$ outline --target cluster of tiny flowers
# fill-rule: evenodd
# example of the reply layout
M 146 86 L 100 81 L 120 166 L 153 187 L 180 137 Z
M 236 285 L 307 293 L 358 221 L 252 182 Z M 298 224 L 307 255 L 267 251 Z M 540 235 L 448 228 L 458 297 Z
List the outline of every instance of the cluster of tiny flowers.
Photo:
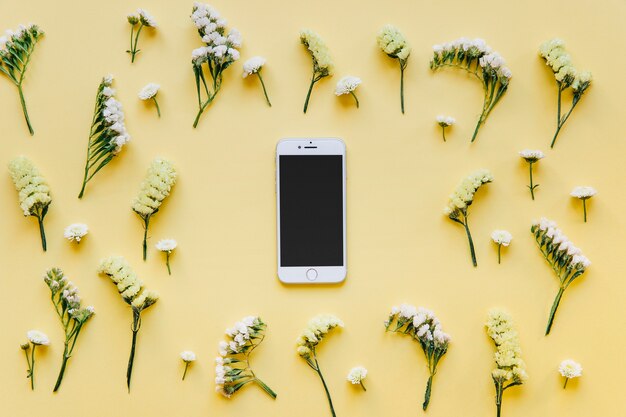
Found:
M 571 196 L 582 200 L 591 198 L 597 194 L 597 189 L 596 191 L 593 187 L 587 186 L 577 186 L 572 190 L 570 194 Z
M 321 314 L 310 320 L 306 328 L 297 340 L 297 351 L 299 355 L 308 360 L 314 352 L 315 348 L 323 339 L 329 331 L 337 327 L 344 327 L 344 323 L 340 319 L 333 315 L 329 314 Z
M 542 218 L 533 224 L 531 230 L 541 248 L 545 248 L 545 255 L 551 257 L 561 268 L 565 268 L 568 275 L 573 271 L 581 273 L 585 271 L 591 264 L 588 258 L 583 255 L 581 250 L 573 244 L 563 232 L 558 228 L 556 223 L 546 218 Z
M 128 14 L 127 19 L 132 26 L 140 22 L 143 25 L 147 27 L 157 27 L 157 22 L 146 10 L 139 8 L 135 14 Z
M 525 364 L 521 357 L 521 349 L 519 344 L 518 335 L 512 325 L 511 317 L 504 310 L 494 309 L 489 312 L 488 320 L 486 324 L 488 334 L 493 340 L 496 346 L 496 350 L 495 357 L 496 367 L 492 372 L 492 377 L 495 383 L 503 385 L 505 382 L 510 381 L 517 384 L 523 383 L 528 378 L 525 368 Z
M 122 108 L 122 104 L 114 98 L 115 91 L 111 86 L 113 82 L 113 77 L 109 75 L 104 77 L 101 83 L 98 96 L 98 102 L 103 99 L 103 105 L 101 109 L 101 115 L 104 120 L 103 126 L 103 130 L 107 135 L 111 137 L 109 144 L 116 147 L 112 151 L 114 155 L 119 153 L 124 145 L 130 141 L 130 136 L 126 129 L 124 121 L 125 117 Z
M 10 162 L 9 166 L 9 170 L 11 178 L 19 195 L 20 207 L 22 209 L 24 216 L 38 216 L 37 212 L 46 208 L 51 202 L 50 189 L 44 178 L 40 175 L 39 171 L 29 159 L 24 156 L 19 156 Z
M 0 60 L 3 60 L 9 57 L 10 50 L 14 48 L 18 48 L 18 45 L 22 45 L 35 43 L 44 32 L 35 24 L 30 24 L 27 26 L 23 25 L 19 25 L 15 31 L 10 29 L 6 30 L 4 35 L 0 37 Z
M 158 241 L 156 245 L 157 250 L 164 252 L 170 252 L 174 250 L 177 246 L 177 241 L 173 239 L 163 239 L 159 241 Z
M 435 118 L 439 126 L 444 127 L 448 127 L 454 125 L 456 122 L 455 118 L 454 118 L 450 116 L 439 115 Z
M 435 349 L 446 350 L 451 339 L 449 335 L 443 331 L 439 320 L 431 310 L 421 307 L 417 308 L 411 305 L 405 304 L 392 307 L 390 316 L 386 323 L 386 327 L 389 329 L 392 323 L 396 322 L 396 329 L 400 329 L 406 325 L 409 334 L 419 341 L 422 346 L 431 346 Z
M 259 72 L 266 62 L 266 58 L 259 56 L 254 56 L 246 61 L 243 65 L 243 72 L 242 76 L 245 78 L 251 75 Z
M 65 277 L 62 271 L 58 268 L 54 268 L 45 272 L 43 279 L 46 284 L 49 288 L 53 299 L 58 295 L 58 301 L 63 311 L 80 323 L 84 323 L 95 314 L 95 309 L 91 306 L 81 308 L 81 299 L 77 287 Z
M 342 78 L 338 82 L 336 86 L 335 93 L 338 96 L 351 93 L 363 82 L 359 77 L 351 76 L 347 76 Z
M 581 377 L 583 369 L 582 365 L 570 359 L 562 361 L 558 369 L 560 374 L 564 377 L 569 379 L 572 378 Z
M 571 86 L 575 94 L 581 94 L 589 87 L 592 80 L 591 72 L 585 71 L 580 72 L 573 66 L 570 55 L 565 51 L 565 44 L 563 40 L 556 38 L 545 42 L 540 47 L 539 53 L 541 57 L 545 59 L 547 65 L 551 68 L 558 83 L 566 88 Z
M 545 156 L 543 152 L 539 150 L 534 150 L 526 149 L 519 152 L 520 157 L 524 159 L 526 161 L 530 163 L 534 163 L 541 159 L 543 159 Z
M 114 256 L 103 260 L 98 269 L 98 273 L 107 275 L 116 286 L 118 291 L 126 303 L 130 305 L 134 308 L 140 311 L 156 303 L 159 297 L 157 293 L 153 291 L 145 289 L 141 280 L 136 275 L 123 257 Z
M 366 377 L 368 373 L 367 369 L 361 366 L 358 366 L 351 369 L 346 377 L 349 382 L 354 385 L 361 384 L 362 382 Z
M 70 241 L 74 241 L 79 243 L 84 236 L 89 232 L 87 224 L 78 223 L 74 223 L 66 227 L 64 231 L 64 237 Z
M 240 53 L 237 49 L 241 47 L 242 39 L 240 32 L 235 29 L 231 29 L 227 35 L 225 29 L 227 23 L 226 19 L 222 18 L 217 10 L 206 4 L 195 2 L 191 17 L 202 39 L 206 46 L 192 50 L 192 62 L 198 66 L 205 62 L 210 61 L 215 64 L 225 66 L 229 65 L 240 58 Z
M 305 29 L 300 32 L 300 39 L 302 44 L 306 46 L 312 57 L 314 68 L 314 72 L 325 76 L 333 74 L 333 64 L 328 47 L 318 34 L 308 29 Z
M 475 192 L 484 184 L 492 182 L 494 178 L 490 172 L 484 168 L 469 175 L 461 182 L 450 196 L 448 203 L 443 212 L 451 218 L 455 218 L 459 216 L 461 210 L 465 209 L 472 204 Z
M 151 99 L 156 96 L 160 88 L 160 85 L 155 83 L 150 83 L 145 86 L 142 89 L 138 94 L 138 97 L 142 100 L 147 100 Z
M 510 69 L 505 66 L 505 60 L 496 52 L 489 47 L 483 39 L 478 38 L 474 39 L 462 38 L 442 44 L 433 45 L 434 56 L 433 61 L 435 65 L 446 62 L 451 62 L 456 60 L 469 63 L 476 59 L 485 73 L 497 78 L 502 84 L 507 84 L 512 76 Z
M 196 354 L 192 351 L 182 351 L 180 354 L 181 359 L 185 362 L 187 363 L 192 362 L 196 360 Z
M 46 346 L 50 344 L 50 340 L 46 334 L 40 331 L 36 330 L 29 330 L 27 333 L 27 338 L 33 345 L 37 345 L 38 346 L 42 345 Z
M 144 180 L 141 185 L 139 194 L 134 200 L 132 204 L 132 209 L 141 216 L 144 217 L 151 215 L 157 211 L 161 205 L 163 200 L 169 195 L 171 188 L 176 183 L 177 174 L 171 162 L 163 159 L 155 159 L 152 163 Z
M 406 61 L 410 55 L 411 49 L 406 39 L 397 27 L 390 25 L 385 25 L 382 29 L 377 38 L 378 44 L 382 51 L 392 58 L 396 58 L 402 61 Z
M 499 245 L 505 246 L 509 246 L 511 242 L 512 238 L 512 237 L 511 233 L 505 230 L 496 230 L 492 232 L 491 237 L 494 242 Z

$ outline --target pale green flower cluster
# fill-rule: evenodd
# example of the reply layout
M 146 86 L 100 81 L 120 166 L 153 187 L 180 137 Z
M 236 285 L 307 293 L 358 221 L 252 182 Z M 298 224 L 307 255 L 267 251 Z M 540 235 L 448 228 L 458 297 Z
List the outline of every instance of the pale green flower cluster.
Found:
M 322 340 L 327 333 L 336 327 L 343 327 L 344 323 L 340 319 L 333 315 L 329 314 L 322 314 L 311 319 L 302 334 L 297 340 L 297 351 L 299 355 L 308 360 L 311 356 L 315 354 L 315 348 Z
M 450 196 L 447 206 L 444 209 L 444 213 L 451 218 L 458 218 L 460 214 L 460 211 L 465 210 L 473 203 L 474 195 L 479 188 L 484 184 L 492 182 L 494 179 L 492 174 L 487 169 L 481 169 L 467 176 L 456 188 Z
M 20 206 L 25 216 L 38 216 L 42 210 L 46 209 L 51 202 L 50 189 L 47 183 L 38 170 L 30 160 L 24 156 L 20 156 L 9 163 L 9 172 L 16 189 L 19 195 Z
M 504 388 L 513 385 L 521 385 L 528 377 L 525 368 L 525 364 L 521 357 L 521 350 L 517 333 L 512 324 L 512 319 L 506 311 L 498 309 L 493 309 L 489 313 L 486 325 L 488 334 L 493 340 L 496 346 L 496 350 L 495 357 L 496 367 L 492 372 L 492 377 L 496 385 L 500 385 Z
M 138 195 L 132 203 L 132 209 L 142 217 L 147 217 L 157 212 L 164 199 L 169 195 L 171 188 L 176 183 L 177 174 L 171 162 L 163 159 L 155 159 L 152 163 L 144 180 L 141 185 L 140 191 Z
M 316 33 L 307 29 L 305 29 L 300 32 L 300 39 L 302 44 L 306 46 L 312 57 L 314 68 L 314 72 L 324 76 L 332 75 L 334 67 L 330 52 L 327 46 L 321 37 Z
M 397 27 L 389 24 L 383 27 L 377 38 L 379 47 L 389 56 L 393 58 L 396 58 L 402 61 L 406 61 L 411 53 L 411 48 L 404 36 Z
M 589 71 L 579 71 L 572 65 L 571 57 L 565 49 L 565 44 L 563 40 L 557 38 L 544 42 L 541 46 L 539 51 L 541 56 L 546 60 L 546 64 L 551 67 L 557 81 L 562 84 L 564 88 L 571 86 L 575 93 L 582 94 L 589 86 L 593 77 Z
M 140 311 L 145 309 L 154 304 L 158 300 L 159 296 L 156 292 L 145 289 L 142 282 L 132 270 L 127 262 L 123 257 L 118 256 L 114 256 L 102 260 L 97 273 L 107 275 L 117 287 L 119 293 L 127 304 Z

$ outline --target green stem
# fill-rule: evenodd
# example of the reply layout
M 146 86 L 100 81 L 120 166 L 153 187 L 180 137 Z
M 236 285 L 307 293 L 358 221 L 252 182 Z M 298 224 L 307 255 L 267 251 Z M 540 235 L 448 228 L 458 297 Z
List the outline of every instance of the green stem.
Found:
M 497 413 L 497 417 L 501 417 L 502 399 L 503 395 L 503 391 L 502 387 L 497 385 L 496 388 L 496 401 Z
M 401 109 L 402 114 L 406 113 L 405 112 L 404 101 L 404 74 L 405 66 L 401 59 L 400 62 L 400 68 L 401 72 L 400 89 Z
M 22 108 L 25 119 L 31 136 L 34 135 L 34 130 L 31 124 L 26 104 L 25 99 L 22 88 L 21 83 L 17 86 L 18 90 Z
M 422 407 L 424 412 L 425 411 L 426 411 L 430 401 L 432 387 L 432 383 L 434 375 L 432 374 L 431 374 L 428 379 L 426 388 L 424 401 Z
M 466 215 L 464 222 L 462 223 L 465 229 L 468 239 L 470 250 L 471 257 L 472 261 L 474 267 L 477 267 L 477 262 L 476 257 L 475 250 L 472 237 L 470 231 L 468 223 L 467 217 Z
M 150 214 L 148 216 L 144 218 L 144 232 L 142 248 L 143 250 L 143 260 L 146 261 L 147 257 L 147 237 L 150 218 Z
M 583 204 L 584 220 L 585 224 L 587 221 L 587 214 L 586 203 L 586 199 L 582 199 Z
M 42 246 L 44 253 L 47 249 L 47 244 L 44 227 L 43 222 L 43 218 L 42 214 L 37 216 L 38 221 L 40 234 Z
M 442 126 L 442 133 L 443 141 L 446 142 L 445 130 L 445 126 Z
M 264 95 L 267 103 L 270 108 L 272 106 L 266 90 L 266 85 L 265 87 L 264 81 L 259 70 L 257 73 L 257 75 L 261 83 Z
M 532 200 L 535 200 L 534 193 L 534 188 L 536 188 L 533 184 L 533 173 L 532 168 L 533 164 L 531 161 L 529 164 L 529 171 L 530 183 L 529 187 L 531 195 Z
M 158 103 L 156 99 L 156 97 L 152 97 L 153 102 L 154 101 L 157 111 L 159 119 L 161 116 L 160 108 Z
M 130 354 L 128 363 L 127 372 L 127 384 L 128 392 L 130 392 L 130 385 L 133 367 L 135 354 L 137 334 L 141 326 L 140 311 L 133 308 L 133 324 L 131 329 L 132 331 L 132 341 Z
M 167 251 L 166 254 L 166 264 L 168 272 L 168 273 L 171 277 L 170 259 L 170 251 Z
M 134 63 L 135 57 L 138 52 L 137 48 L 138 44 L 138 39 L 141 31 L 144 25 L 140 23 L 140 26 L 136 34 L 135 39 L 134 45 L 133 46 L 131 41 L 131 63 Z
M 68 360 L 69 360 L 68 343 L 66 342 L 64 349 L 62 363 L 58 377 L 56 383 L 54 387 L 53 392 L 57 392 L 61 385 L 64 374 Z
M 262 381 L 259 378 L 255 377 L 253 381 L 259 385 L 264 391 L 274 399 L 277 397 L 277 394 L 268 386 Z
M 352 90 L 350 93 L 354 99 L 356 103 L 356 107 L 359 108 L 359 101 L 357 97 Z
M 184 372 L 182 378 L 183 382 L 184 381 L 186 376 L 189 365 L 189 362 L 185 362 L 185 367 Z
M 483 108 L 483 111 L 480 116 L 475 128 L 475 130 L 473 134 L 471 139 L 471 143 L 473 143 L 474 142 L 476 138 L 480 127 L 483 122 L 483 119 L 485 114 L 485 110 Z
M 315 369 L 317 372 L 320 378 L 324 388 L 329 404 L 330 409 L 332 416 L 332 417 L 336 417 L 336 413 L 335 412 L 330 394 L 327 386 L 321 371 L 316 357 L 315 360 Z
M 309 102 L 313 87 L 316 81 L 316 77 L 314 72 L 311 81 L 306 97 L 305 101 L 304 106 L 303 112 L 306 114 Z
M 367 390 L 363 382 L 362 383 L 362 379 L 359 383 L 363 390 L 366 391 L 367 391 Z
M 27 378 L 30 379 L 32 376 L 32 368 L 30 360 L 28 353 L 28 348 L 24 349 L 23 348 L 27 362 L 28 368 Z
M 549 334 L 554 321 L 555 315 L 562 297 L 565 289 L 561 287 L 558 292 L 553 303 L 550 313 L 545 335 Z
M 569 378 L 566 377 L 565 380 L 563 387 L 563 389 L 566 389 L 569 379 Z
M 501 264 L 501 250 L 502 244 L 498 244 L 498 264 Z
M 31 383 L 31 390 L 34 390 L 35 369 L 35 350 L 37 345 L 35 344 L 34 343 L 32 348 L 31 355 L 31 371 L 30 375 Z

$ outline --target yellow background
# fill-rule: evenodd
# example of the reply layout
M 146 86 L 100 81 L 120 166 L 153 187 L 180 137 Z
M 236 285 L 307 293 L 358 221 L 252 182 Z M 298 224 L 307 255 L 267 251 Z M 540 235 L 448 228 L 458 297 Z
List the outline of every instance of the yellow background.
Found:
M 435 379 L 429 416 L 495 416 L 494 390 L 491 378 L 493 347 L 483 328 L 488 309 L 497 305 L 506 308 L 515 319 L 530 377 L 526 385 L 506 391 L 503 411 L 505 416 L 624 416 L 624 334 L 623 185 L 625 145 L 622 138 L 624 53 L 626 5 L 623 1 L 394 1 L 219 1 L 212 3 L 243 35 L 242 60 L 226 71 L 222 90 L 195 130 L 190 127 L 196 112 L 195 88 L 190 63 L 190 51 L 202 44 L 189 17 L 193 3 L 165 1 L 126 2 L 0 1 L 0 28 L 15 28 L 18 23 L 37 22 L 47 34 L 37 47 L 24 87 L 36 135 L 28 136 L 15 87 L 3 77 L 0 83 L 0 166 L 21 153 L 31 157 L 52 186 L 53 202 L 45 222 L 50 249 L 41 251 L 35 218 L 22 217 L 9 175 L 0 176 L 0 250 L 1 280 L 0 407 L 3 416 L 123 416 L 329 416 L 322 387 L 316 376 L 295 353 L 294 341 L 311 317 L 322 312 L 336 313 L 347 325 L 322 343 L 320 359 L 332 392 L 338 416 L 419 416 L 428 371 L 419 345 L 400 335 L 384 333 L 383 324 L 392 305 L 404 302 L 433 308 L 454 340 Z M 320 287 L 282 286 L 276 278 L 274 148 L 280 138 L 290 136 L 337 136 L 347 143 L 348 187 L 348 278 L 343 285 Z M 461 37 L 482 37 L 505 58 L 513 73 L 512 84 L 472 146 L 469 141 L 482 101 L 481 86 L 458 71 L 430 72 L 431 45 Z M 247 314 L 259 314 L 269 325 L 266 340 L 253 356 L 253 369 L 279 394 L 276 402 L 251 385 L 227 401 L 214 392 L 213 360 L 224 329 Z M 133 141 L 93 179 L 82 202 L 78 198 L 95 93 L 101 77 L 112 72 Z M 532 220 L 541 216 L 552 218 L 594 263 L 586 274 L 567 291 L 550 337 L 543 337 L 548 312 L 558 286 L 528 231 Z M 94 305 L 98 315 L 84 328 L 59 393 L 51 392 L 60 365 L 63 332 L 41 277 L 53 265 L 62 268 L 79 287 L 85 303 Z M 555 36 L 565 39 L 577 68 L 593 71 L 594 82 L 562 132 L 555 150 L 547 149 L 555 127 L 556 88 L 552 74 L 536 54 L 540 43 Z M 130 396 L 125 390 L 125 368 L 129 350 L 131 313 L 109 280 L 95 274 L 99 259 L 114 254 L 124 255 L 149 289 L 160 291 L 161 300 L 144 314 Z M 166 156 L 179 167 L 179 183 L 151 224 L 149 261 L 141 261 L 142 222 L 129 208 L 151 159 Z M 472 269 L 463 230 L 441 214 L 449 193 L 466 174 L 483 167 L 491 169 L 496 181 L 480 191 L 470 213 L 480 267 Z M 301 111 L 310 75 L 310 59 L 298 41 L 298 30 L 305 27 L 318 31 L 328 44 L 336 64 L 336 75 L 316 85 L 307 116 Z M 399 114 L 399 67 L 376 47 L 376 34 L 386 22 L 398 25 L 413 46 L 406 75 L 406 115 Z M 148 9 L 160 24 L 156 31 L 143 30 L 137 60 L 132 66 L 127 55 L 129 28 L 124 16 L 138 6 Z M 36 392 L 29 390 L 21 344 L 32 327 L 48 333 L 53 345 L 37 352 Z M 263 72 L 274 107 L 266 107 L 257 79 L 241 79 L 242 61 L 258 53 L 269 60 Z M 516 153 L 523 148 L 543 149 L 548 156 L 536 166 L 537 201 L 529 199 L 527 167 Z M 347 73 L 362 77 L 359 111 L 349 97 L 335 98 L 334 83 Z M 556 369 L 561 360 L 571 357 L 584 365 L 584 376 L 564 390 Z M 582 206 L 567 195 L 574 186 L 586 184 L 600 190 L 589 206 L 589 224 L 582 223 Z M 149 81 L 162 84 L 160 121 L 153 106 L 140 101 L 136 92 Z M 170 278 L 154 243 L 165 236 L 179 240 Z M 515 238 L 499 266 L 490 234 L 496 227 L 510 230 Z M 63 240 L 63 228 L 73 222 L 86 222 L 92 231 L 78 247 Z M 344 381 L 349 368 L 361 364 L 369 369 L 366 394 Z M 444 144 L 433 118 L 440 113 L 453 115 L 457 121 Z M 193 349 L 199 357 L 183 383 L 180 350 Z

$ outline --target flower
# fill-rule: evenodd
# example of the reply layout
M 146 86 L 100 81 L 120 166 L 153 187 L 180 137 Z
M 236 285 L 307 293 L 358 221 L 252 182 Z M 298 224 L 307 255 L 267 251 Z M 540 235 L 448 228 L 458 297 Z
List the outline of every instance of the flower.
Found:
M 437 123 L 442 129 L 442 133 L 444 142 L 446 141 L 445 132 L 445 128 L 454 125 L 456 122 L 455 118 L 454 118 L 450 116 L 438 115 L 436 118 Z
M 85 166 L 83 183 L 78 198 L 82 198 L 84 194 L 86 185 L 100 169 L 107 165 L 113 158 L 119 154 L 125 144 L 129 142 L 131 138 L 126 129 L 124 122 L 125 117 L 122 108 L 122 104 L 114 98 L 115 91 L 111 88 L 113 81 L 113 75 L 106 75 L 102 80 L 98 88 L 96 98 L 96 106 L 90 132 L 88 143 L 88 154 Z
M 28 367 L 27 376 L 31 381 L 31 390 L 34 390 L 34 383 L 35 361 L 35 352 L 37 346 L 46 346 L 50 344 L 48 336 L 42 332 L 37 330 L 31 330 L 27 332 L 27 337 L 32 345 L 32 349 L 30 359 L 28 353 L 30 349 L 30 345 L 26 343 L 20 345 L 20 348 L 24 351 L 27 362 Z
M 486 121 L 488 116 L 507 90 L 512 74 L 509 68 L 505 66 L 505 61 L 498 53 L 493 51 L 482 38 L 473 39 L 462 38 L 433 47 L 433 57 L 430 63 L 431 71 L 446 67 L 454 67 L 464 70 L 477 77 L 482 83 L 485 91 L 483 109 L 470 142 L 476 139 L 479 129 Z
M 136 10 L 139 16 L 139 20 L 141 24 L 147 27 L 156 27 L 157 25 L 156 21 L 155 20 L 146 10 L 140 8 Z
M 359 102 L 354 92 L 356 89 L 362 82 L 360 78 L 352 76 L 347 76 L 340 79 L 337 83 L 335 90 L 335 95 L 338 96 L 348 94 L 352 95 L 356 102 L 357 109 L 359 106 Z
M 219 355 L 216 359 L 215 377 L 216 391 L 229 398 L 246 384 L 255 383 L 274 399 L 278 396 L 273 390 L 257 377 L 250 367 L 249 358 L 250 354 L 264 339 L 267 326 L 259 316 L 247 316 L 230 328 L 226 329 L 227 341 L 221 341 L 219 345 Z
M 112 256 L 101 261 L 100 265 L 98 269 L 98 273 L 108 276 L 116 286 L 119 293 L 124 301 L 131 307 L 133 314 L 133 320 L 131 328 L 133 336 L 132 340 L 131 353 L 129 358 L 127 374 L 127 386 L 129 390 L 133 367 L 137 334 L 141 326 L 141 313 L 146 309 L 154 304 L 158 301 L 159 297 L 158 293 L 144 288 L 143 283 L 132 270 L 126 260 L 122 257 L 116 256 Z
M 546 61 L 546 65 L 550 67 L 554 74 L 558 89 L 557 123 L 557 127 L 550 147 L 553 148 L 560 131 L 585 92 L 589 87 L 592 80 L 591 72 L 585 71 L 578 71 L 573 65 L 570 56 L 565 49 L 565 43 L 560 39 L 556 38 L 547 41 L 542 44 L 539 49 L 539 55 Z M 569 88 L 572 88 L 572 104 L 569 110 L 561 114 L 563 92 Z
M 555 222 L 545 218 L 541 218 L 541 220 L 532 224 L 531 231 L 543 256 L 553 269 L 559 281 L 559 290 L 553 304 L 550 314 L 545 335 L 549 334 L 559 305 L 565 289 L 577 278 L 582 275 L 592 263 L 583 255 L 581 250 L 572 243 L 557 226 Z
M 500 414 L 503 394 L 505 390 L 513 386 L 520 385 L 524 383 L 528 377 L 525 368 L 525 364 L 521 357 L 521 350 L 517 333 L 513 327 L 512 320 L 506 311 L 499 309 L 492 309 L 489 313 L 486 325 L 488 336 L 493 339 L 496 348 L 496 352 L 494 356 L 496 366 L 492 372 L 492 377 L 496 390 L 496 403 L 498 417 Z
M 468 238 L 473 266 L 477 266 L 475 251 L 472 238 L 470 233 L 467 219 L 469 206 L 473 203 L 474 195 L 482 185 L 492 182 L 494 178 L 490 172 L 485 169 L 481 169 L 472 173 L 461 182 L 450 196 L 447 206 L 444 209 L 444 214 L 448 216 L 451 220 L 464 226 Z
M 501 259 L 501 247 L 504 246 L 506 247 L 510 245 L 512 238 L 511 233 L 505 230 L 494 230 L 491 235 L 491 240 L 498 245 L 498 262 L 500 265 Z
M 587 186 L 577 186 L 571 191 L 570 195 L 575 198 L 581 199 L 583 204 L 584 222 L 588 221 L 587 220 L 587 211 L 586 200 L 589 199 L 597 194 L 597 191 L 593 187 Z
M 171 275 L 171 271 L 169 259 L 172 252 L 177 246 L 176 240 L 172 239 L 162 239 L 154 246 L 160 251 L 165 252 L 166 256 L 166 265 L 168 270 L 168 274 Z
M 41 345 L 48 346 L 50 343 L 48 336 L 44 333 L 40 331 L 36 330 L 30 330 L 27 332 L 27 336 L 28 340 L 34 345 L 38 345 L 37 346 Z
M 6 30 L 6 36 L 0 36 L 0 72 L 7 76 L 12 83 L 17 87 L 21 100 L 22 109 L 30 134 L 34 136 L 34 130 L 31 124 L 22 87 L 26 72 L 36 45 L 44 33 L 37 25 L 31 24 L 27 26 L 20 25 L 16 31 Z
M 404 71 L 407 66 L 409 57 L 411 52 L 411 48 L 403 35 L 398 28 L 389 24 L 384 26 L 378 35 L 377 40 L 380 49 L 391 58 L 398 60 L 400 67 L 400 73 L 401 75 L 400 88 L 401 110 L 404 115 Z
M 144 223 L 143 255 L 143 259 L 146 260 L 147 252 L 147 237 L 148 227 L 151 216 L 157 213 L 164 199 L 169 195 L 171 188 L 176 183 L 177 173 L 170 161 L 158 158 L 153 160 L 145 178 L 141 185 L 139 194 L 132 203 L 132 209 L 140 216 Z
M 33 216 L 37 218 L 39 224 L 40 234 L 43 250 L 46 251 L 47 247 L 43 221 L 48 211 L 49 206 L 52 201 L 50 194 L 50 189 L 47 183 L 33 163 L 29 159 L 24 156 L 20 156 L 9 162 L 9 173 L 17 191 L 21 208 L 23 212 L 24 216 Z
M 261 75 L 261 68 L 265 65 L 266 61 L 265 57 L 258 56 L 254 56 L 245 62 L 243 66 L 243 79 L 251 75 L 256 74 L 258 77 L 262 87 L 264 95 L 266 99 L 267 104 L 271 107 L 271 103 L 268 96 L 264 81 Z
M 184 372 L 182 378 L 182 380 L 184 380 L 189 366 L 192 362 L 196 361 L 196 354 L 192 351 L 183 351 L 179 354 L 181 358 L 185 364 Z
M 139 8 L 135 14 L 131 14 L 127 15 L 127 20 L 131 26 L 130 45 L 130 49 L 125 51 L 131 55 L 131 63 L 133 63 L 135 59 L 136 54 L 140 52 L 138 48 L 138 42 L 139 36 L 143 27 L 153 28 L 157 28 L 157 22 L 146 10 Z M 136 33 L 134 33 L 135 27 L 139 22 L 140 25 Z
M 160 108 L 156 96 L 160 88 L 160 84 L 150 83 L 141 89 L 139 93 L 138 92 L 138 97 L 142 100 L 146 101 L 147 100 L 152 100 L 155 104 L 159 118 L 161 115 Z
M 568 359 L 561 362 L 558 369 L 559 373 L 565 378 L 565 382 L 563 388 L 565 389 L 569 380 L 569 379 L 576 378 L 582 376 L 583 369 L 581 365 L 573 360 Z
M 86 224 L 78 223 L 73 223 L 66 227 L 64 231 L 64 237 L 70 241 L 70 242 L 74 241 L 80 243 L 81 239 L 88 234 L 88 227 Z
M 316 33 L 307 29 L 300 30 L 300 42 L 306 47 L 312 58 L 313 69 L 313 73 L 311 81 L 304 105 L 304 113 L 306 113 L 313 86 L 321 79 L 333 75 L 334 68 L 328 47 L 320 36 Z
M 447 333 L 443 332 L 439 319 L 435 316 L 434 312 L 422 307 L 417 308 L 411 305 L 405 304 L 392 307 L 391 312 L 385 323 L 386 330 L 403 334 L 410 335 L 413 339 L 419 343 L 426 357 L 429 371 L 429 378 L 427 384 L 423 406 L 424 412 L 427 408 L 430 401 L 433 378 L 437 370 L 437 365 L 448 349 L 451 338 Z
M 351 369 L 346 377 L 349 382 L 354 385 L 361 385 L 364 391 L 366 391 L 363 381 L 366 377 L 368 372 L 367 369 L 361 366 L 358 366 Z
M 526 149 L 519 152 L 519 154 L 529 165 L 529 173 L 530 183 L 528 187 L 530 191 L 532 200 L 535 199 L 534 195 L 534 191 L 540 184 L 533 184 L 533 164 L 544 158 L 545 156 L 543 152 L 539 150 L 534 150 Z

